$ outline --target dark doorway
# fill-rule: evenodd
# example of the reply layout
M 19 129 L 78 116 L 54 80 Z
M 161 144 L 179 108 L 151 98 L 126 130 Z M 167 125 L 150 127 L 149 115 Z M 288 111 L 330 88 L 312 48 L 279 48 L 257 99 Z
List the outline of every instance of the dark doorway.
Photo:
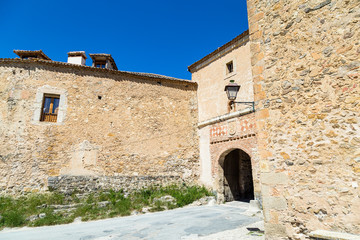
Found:
M 251 160 L 249 155 L 243 151 L 239 149 L 235 149 L 225 156 L 224 165 L 223 167 L 224 171 L 224 193 L 226 201 L 244 201 L 248 202 L 254 199 L 254 193 L 253 180 L 252 173 Z

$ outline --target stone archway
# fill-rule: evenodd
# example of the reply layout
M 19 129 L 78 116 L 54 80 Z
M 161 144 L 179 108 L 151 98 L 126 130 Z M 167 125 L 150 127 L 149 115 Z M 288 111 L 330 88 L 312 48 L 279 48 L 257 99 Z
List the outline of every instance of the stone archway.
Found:
M 225 155 L 221 162 L 219 162 L 222 169 L 223 175 L 222 181 L 223 187 L 223 192 L 225 201 L 249 201 L 254 199 L 254 188 L 252 172 L 251 159 L 249 155 L 245 152 L 240 149 L 233 149 Z

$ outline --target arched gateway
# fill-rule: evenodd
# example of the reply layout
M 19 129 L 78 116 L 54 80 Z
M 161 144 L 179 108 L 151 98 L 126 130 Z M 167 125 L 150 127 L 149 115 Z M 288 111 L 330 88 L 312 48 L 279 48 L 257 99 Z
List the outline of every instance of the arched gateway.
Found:
M 234 149 L 225 155 L 219 162 L 222 168 L 223 172 L 223 185 L 225 201 L 249 201 L 254 199 L 254 189 L 252 172 L 251 159 L 249 155 L 245 152 L 239 149 Z

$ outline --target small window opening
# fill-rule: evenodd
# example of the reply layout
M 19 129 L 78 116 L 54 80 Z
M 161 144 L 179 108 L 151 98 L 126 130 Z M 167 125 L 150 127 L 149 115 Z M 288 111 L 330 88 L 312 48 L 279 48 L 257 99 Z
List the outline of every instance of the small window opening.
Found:
M 106 62 L 96 62 L 96 67 L 99 68 L 105 68 L 106 66 Z
M 226 73 L 228 74 L 233 72 L 233 61 L 232 61 L 226 64 Z
M 102 98 L 102 96 L 98 96 L 98 99 L 101 100 Z
M 157 82 L 158 85 L 162 85 L 162 82 L 160 81 Z
M 49 122 L 57 122 L 57 117 L 59 109 L 60 96 L 58 95 L 48 94 L 44 94 L 43 104 L 40 121 Z

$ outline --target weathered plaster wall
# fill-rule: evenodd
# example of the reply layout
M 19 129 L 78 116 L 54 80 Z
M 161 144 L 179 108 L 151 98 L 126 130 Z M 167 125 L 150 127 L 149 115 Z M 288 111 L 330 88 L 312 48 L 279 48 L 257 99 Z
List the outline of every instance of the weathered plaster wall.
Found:
M 360 177 L 360 110 L 360 88 L 359 84 L 360 50 L 360 1 L 315 0 L 307 1 L 269 0 L 265 1 L 247 0 L 250 32 L 252 71 L 254 78 L 254 92 L 257 103 L 256 122 L 258 133 L 258 147 L 261 170 L 263 203 L 266 224 L 265 228 L 268 239 L 279 239 L 287 237 L 291 239 L 305 239 L 310 231 L 320 229 L 360 234 L 360 199 L 358 186 Z
M 243 38 L 233 44 L 237 46 L 229 51 L 224 50 L 209 59 L 209 63 L 201 67 L 197 67 L 192 73 L 192 80 L 198 83 L 198 88 L 197 92 L 199 113 L 199 122 L 205 121 L 228 113 L 228 100 L 224 89 L 231 79 L 241 86 L 238 96 L 237 101 L 253 101 L 253 92 L 250 57 L 250 45 L 247 39 L 248 35 Z M 242 133 L 241 128 L 241 119 L 248 119 L 245 117 L 239 117 L 217 124 L 213 124 L 199 127 L 200 144 L 200 179 L 202 183 L 216 190 L 221 198 L 223 193 L 223 173 L 219 168 L 219 157 L 226 151 L 235 147 L 243 150 L 248 147 L 248 143 L 241 141 L 234 141 L 231 147 L 225 144 L 225 140 L 228 140 Z M 234 132 L 226 132 L 222 137 L 223 143 L 216 146 L 226 146 L 221 148 L 216 147 L 213 143 L 215 135 L 214 128 L 228 128 L 228 122 L 232 122 L 231 127 Z M 225 65 L 231 61 L 233 62 L 234 71 L 231 73 L 227 73 Z M 249 107 L 245 105 L 237 105 L 236 110 Z
M 250 57 L 250 46 L 249 42 L 245 42 L 243 45 L 215 59 L 209 64 L 192 73 L 192 80 L 198 83 L 198 92 L 197 90 L 198 97 L 199 119 L 200 122 L 228 113 L 228 101 L 226 93 L 224 91 L 225 86 L 229 83 L 230 80 L 235 80 L 241 87 L 238 94 L 237 101 L 253 101 L 253 92 Z M 233 61 L 234 70 L 233 73 L 226 74 L 226 64 L 231 61 Z M 242 106 L 238 105 L 237 107 L 239 110 Z
M 177 176 L 188 181 L 196 181 L 198 174 L 198 139 L 196 126 L 197 120 L 196 84 L 163 79 L 153 80 L 124 74 L 124 75 L 60 67 L 49 66 L 39 63 L 3 63 L 0 68 L 0 190 L 10 192 L 46 190 L 47 186 L 48 176 L 71 175 L 104 176 Z M 39 122 L 40 115 L 38 94 L 42 91 L 53 91 L 61 95 L 63 114 L 63 120 L 57 123 Z
M 207 126 L 206 127 L 200 128 L 198 132 L 199 132 L 199 145 L 200 165 L 200 181 L 205 185 L 209 187 L 213 187 L 214 183 L 213 175 L 211 169 L 212 166 L 210 149 L 210 128 L 211 127 Z

